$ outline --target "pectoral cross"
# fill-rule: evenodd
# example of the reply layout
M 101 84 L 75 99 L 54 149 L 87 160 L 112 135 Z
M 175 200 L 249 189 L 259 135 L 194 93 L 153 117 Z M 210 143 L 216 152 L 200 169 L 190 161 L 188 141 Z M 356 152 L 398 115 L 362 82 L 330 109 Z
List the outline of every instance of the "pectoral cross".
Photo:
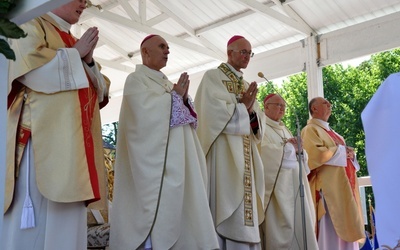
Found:
M 288 139 L 284 137 L 282 137 L 282 140 L 281 145 L 283 146 L 287 143 Z

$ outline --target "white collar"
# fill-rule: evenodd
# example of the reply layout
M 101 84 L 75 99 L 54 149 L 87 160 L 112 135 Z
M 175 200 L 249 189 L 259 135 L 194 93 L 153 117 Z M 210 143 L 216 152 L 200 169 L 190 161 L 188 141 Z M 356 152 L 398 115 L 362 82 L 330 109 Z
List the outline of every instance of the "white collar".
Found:
M 61 30 L 68 33 L 72 25 L 61 18 L 55 14 L 51 12 L 46 13 L 55 20 L 58 25 L 59 25 Z
M 243 72 L 239 71 L 236 70 L 233 66 L 228 63 L 226 63 L 231 70 L 231 71 L 235 73 L 237 77 L 238 76 L 240 79 L 243 75 Z
M 322 127 L 328 131 L 332 130 L 331 129 L 328 122 L 324 121 L 320 119 L 314 118 Z

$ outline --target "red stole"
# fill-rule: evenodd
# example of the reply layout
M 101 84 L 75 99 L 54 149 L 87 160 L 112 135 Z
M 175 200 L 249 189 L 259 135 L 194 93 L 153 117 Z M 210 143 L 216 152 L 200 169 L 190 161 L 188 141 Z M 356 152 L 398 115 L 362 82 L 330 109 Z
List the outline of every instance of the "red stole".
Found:
M 347 158 L 347 167 L 345 167 L 346 174 L 353 193 L 353 196 L 355 196 L 354 189 L 355 191 L 356 185 L 355 180 L 357 179 L 355 168 L 351 160 L 352 159 Z M 341 137 L 333 131 L 331 130 L 326 130 L 326 131 L 335 142 L 340 145 L 346 146 L 345 143 Z
M 91 131 L 93 116 L 95 107 L 97 103 L 97 94 L 93 84 L 90 78 L 86 73 L 89 84 L 89 88 L 79 89 L 78 92 L 80 102 L 83 137 L 84 139 L 86 156 L 92 189 L 94 194 L 94 199 L 87 201 L 87 204 L 100 200 L 100 191 L 97 172 L 96 170 L 95 159 L 94 144 Z M 70 34 L 60 30 L 56 27 L 55 27 L 65 44 L 67 48 L 71 48 L 76 43 L 76 39 Z

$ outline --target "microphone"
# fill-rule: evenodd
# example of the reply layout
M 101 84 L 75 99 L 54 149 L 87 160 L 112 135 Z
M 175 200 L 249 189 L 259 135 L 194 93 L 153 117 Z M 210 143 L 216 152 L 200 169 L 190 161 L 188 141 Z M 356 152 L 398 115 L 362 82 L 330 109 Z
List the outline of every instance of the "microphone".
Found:
M 293 111 L 296 119 L 297 141 L 298 150 L 297 155 L 298 155 L 299 171 L 300 195 L 302 218 L 303 234 L 303 238 L 304 250 L 308 249 L 307 246 L 307 239 L 305 219 L 305 215 L 304 194 L 304 187 L 302 173 L 303 166 L 302 165 L 302 151 L 303 151 L 301 143 L 300 128 L 298 116 L 295 108 L 292 108 Z M 271 86 L 274 91 L 281 97 L 289 108 L 291 108 L 287 103 L 285 99 L 282 96 L 279 91 L 276 90 L 272 83 L 266 78 L 262 72 L 258 72 L 258 76 L 264 79 L 268 82 L 266 83 L 271 83 Z
M 261 78 L 264 78 L 265 80 L 269 82 L 269 81 L 264 75 L 262 72 L 258 72 L 258 76 Z
M 268 83 L 270 83 L 273 90 L 274 91 L 281 97 L 289 108 L 290 108 L 286 101 L 282 96 L 279 91 L 276 90 L 272 83 L 273 82 L 271 82 L 266 78 L 262 72 L 258 72 L 258 76 L 261 78 L 265 79 L 267 82 Z
M 269 84 L 271 82 L 266 78 L 262 72 L 258 72 L 258 76 L 261 78 L 265 79 Z M 276 92 L 280 95 L 274 88 L 273 85 L 272 87 L 274 90 Z

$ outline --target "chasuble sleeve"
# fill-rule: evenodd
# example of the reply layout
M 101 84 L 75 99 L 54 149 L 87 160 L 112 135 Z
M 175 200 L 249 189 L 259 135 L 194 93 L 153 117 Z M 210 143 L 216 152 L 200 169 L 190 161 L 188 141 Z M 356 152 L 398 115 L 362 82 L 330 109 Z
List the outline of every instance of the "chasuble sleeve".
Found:
M 303 141 L 303 145 L 304 149 L 308 152 L 309 159 L 308 161 L 310 169 L 312 170 L 322 166 L 333 157 L 338 148 L 334 142 L 324 130 L 316 125 L 310 124 L 302 129 L 301 136 Z
M 198 136 L 205 154 L 207 154 L 212 144 L 222 132 L 232 118 L 238 105 L 234 95 L 228 92 L 225 85 L 223 84 L 223 80 L 225 77 L 219 69 L 214 69 L 206 72 L 203 77 L 195 96 L 195 105 L 199 119 L 198 118 L 199 125 L 197 131 Z M 247 132 L 250 133 L 250 128 Z

